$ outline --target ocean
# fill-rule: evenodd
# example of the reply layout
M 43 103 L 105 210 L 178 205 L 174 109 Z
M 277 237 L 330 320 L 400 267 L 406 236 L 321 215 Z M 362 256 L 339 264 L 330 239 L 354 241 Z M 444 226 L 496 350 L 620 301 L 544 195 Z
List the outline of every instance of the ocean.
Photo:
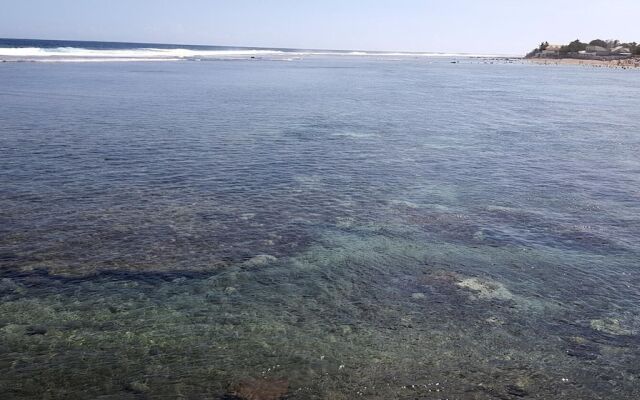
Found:
M 484 55 L 445 53 L 431 53 L 339 50 L 269 48 L 164 44 L 73 41 L 17 39 L 0 39 L 0 61 L 73 62 L 172 61 L 200 61 L 246 59 L 293 60 L 302 57 L 326 56 L 337 57 L 353 56 L 360 57 L 364 56 L 389 58 L 398 57 L 428 58 L 441 57 L 506 57 L 502 55 Z
M 214 48 L 156 45 L 1 41 L 0 58 L 11 62 L 0 63 L 0 389 L 5 399 L 357 399 L 636 399 L 640 397 L 640 135 L 637 128 L 640 93 L 640 75 L 634 70 L 534 65 L 512 60 L 445 55 Z

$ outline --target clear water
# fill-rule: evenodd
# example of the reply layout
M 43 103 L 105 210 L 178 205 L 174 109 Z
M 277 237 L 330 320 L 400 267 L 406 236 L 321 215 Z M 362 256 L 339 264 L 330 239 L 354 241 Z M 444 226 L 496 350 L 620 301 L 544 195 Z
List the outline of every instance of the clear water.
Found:
M 430 60 L 345 58 L 309 58 L 295 62 L 243 61 L 83 64 L 0 63 L 0 391 L 5 399 L 124 399 L 129 398 L 294 399 L 636 399 L 640 397 L 640 191 L 640 75 L 632 71 Z

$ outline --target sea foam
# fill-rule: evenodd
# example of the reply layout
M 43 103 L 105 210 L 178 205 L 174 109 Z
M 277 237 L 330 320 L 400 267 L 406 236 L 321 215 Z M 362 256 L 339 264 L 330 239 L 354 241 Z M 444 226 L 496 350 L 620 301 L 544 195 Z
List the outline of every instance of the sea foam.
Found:
M 196 58 L 239 57 L 262 56 L 277 56 L 285 52 L 274 50 L 261 50 L 253 49 L 231 50 L 196 50 L 181 48 L 170 49 L 150 48 L 128 49 L 93 49 L 70 47 L 44 48 L 29 47 L 23 48 L 0 48 L 0 56 L 23 58 L 57 58 L 64 59 L 87 58 L 146 59 L 144 58 L 163 59 L 181 59 Z
M 355 51 L 293 50 L 265 49 L 200 49 L 178 48 L 152 48 L 104 49 L 95 49 L 76 47 L 55 47 L 51 48 L 37 47 L 0 47 L 0 59 L 11 61 L 79 61 L 91 62 L 102 61 L 167 61 L 213 59 L 238 59 L 257 58 L 280 59 L 292 60 L 292 57 L 315 56 L 369 57 L 407 57 L 411 58 L 434 57 L 487 57 L 483 55 L 444 53 L 377 52 Z

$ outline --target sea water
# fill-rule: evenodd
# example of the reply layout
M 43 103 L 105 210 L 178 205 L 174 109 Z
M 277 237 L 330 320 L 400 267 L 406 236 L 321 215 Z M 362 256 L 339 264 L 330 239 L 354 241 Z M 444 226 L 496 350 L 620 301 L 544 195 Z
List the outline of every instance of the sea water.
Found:
M 294 399 L 636 399 L 640 397 L 640 207 L 640 76 L 637 71 L 530 65 L 424 57 L 303 56 L 294 60 L 249 58 L 200 62 L 0 63 L 0 391 L 3 399 L 125 399 L 129 398 Z

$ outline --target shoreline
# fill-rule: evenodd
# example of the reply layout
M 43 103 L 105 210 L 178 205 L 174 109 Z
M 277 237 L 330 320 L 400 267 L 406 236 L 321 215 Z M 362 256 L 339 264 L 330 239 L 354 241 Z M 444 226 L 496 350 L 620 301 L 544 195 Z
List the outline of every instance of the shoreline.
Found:
M 560 65 L 581 66 L 597 68 L 609 68 L 632 69 L 640 68 L 640 58 L 636 57 L 635 58 L 612 60 L 598 60 L 582 59 L 564 58 L 558 59 L 536 58 L 530 58 L 524 60 L 534 64 L 543 65 Z

